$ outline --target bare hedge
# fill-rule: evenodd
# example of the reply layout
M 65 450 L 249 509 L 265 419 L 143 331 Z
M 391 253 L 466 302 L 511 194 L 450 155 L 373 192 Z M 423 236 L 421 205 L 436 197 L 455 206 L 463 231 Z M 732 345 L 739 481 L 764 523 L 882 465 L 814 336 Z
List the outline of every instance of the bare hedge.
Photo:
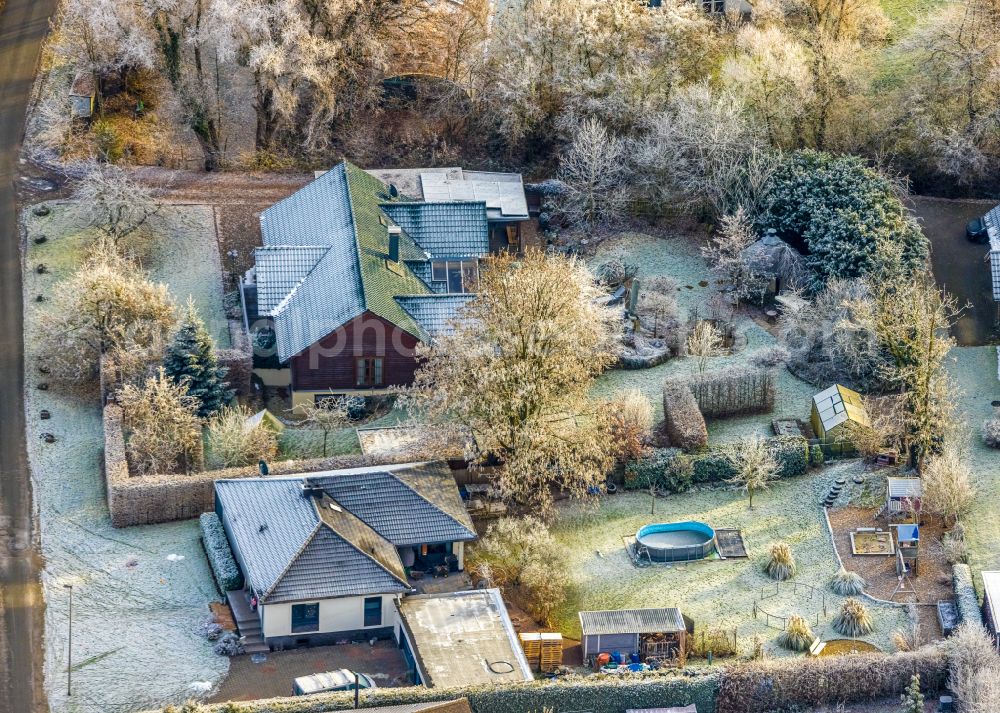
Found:
M 664 408 L 664 428 L 672 446 L 688 450 L 706 447 L 708 439 L 707 426 L 693 394 L 686 384 L 674 381 L 669 381 L 664 384 L 663 396 Z
M 105 473 L 108 506 L 113 527 L 126 527 L 197 518 L 203 513 L 214 510 L 214 484 L 216 480 L 258 476 L 259 472 L 256 466 L 203 471 L 190 474 L 153 474 L 131 477 L 125 457 L 125 444 L 121 408 L 115 404 L 107 404 L 104 409 Z M 269 472 L 273 475 L 292 474 L 361 467 L 396 462 L 408 462 L 413 458 L 402 453 L 397 459 L 377 458 L 361 455 L 336 456 L 317 459 L 279 462 L 270 464 Z
M 685 381 L 693 394 L 703 417 L 722 417 L 773 412 L 776 392 L 773 372 L 767 369 L 745 368 L 727 368 L 694 375 Z
M 809 708 L 836 703 L 859 703 L 901 696 L 914 673 L 919 673 L 923 692 L 935 693 L 943 689 L 947 681 L 947 658 L 942 649 L 930 646 L 916 651 L 892 654 L 861 654 L 810 659 L 797 658 L 734 664 L 725 668 L 718 694 L 716 713 L 744 713 Z

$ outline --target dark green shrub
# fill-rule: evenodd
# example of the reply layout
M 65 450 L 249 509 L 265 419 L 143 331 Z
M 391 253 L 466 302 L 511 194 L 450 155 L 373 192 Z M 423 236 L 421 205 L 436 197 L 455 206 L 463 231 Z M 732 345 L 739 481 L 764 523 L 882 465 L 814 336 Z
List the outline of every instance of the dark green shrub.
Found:
M 672 460 L 681 452 L 676 448 L 657 448 L 650 450 L 647 456 L 639 460 L 631 462 L 626 466 L 624 488 L 631 490 L 646 490 L 652 485 L 665 490 L 666 471 Z
M 810 464 L 814 467 L 819 467 L 823 465 L 825 461 L 825 457 L 821 446 L 817 444 L 811 446 L 809 449 L 809 458 Z

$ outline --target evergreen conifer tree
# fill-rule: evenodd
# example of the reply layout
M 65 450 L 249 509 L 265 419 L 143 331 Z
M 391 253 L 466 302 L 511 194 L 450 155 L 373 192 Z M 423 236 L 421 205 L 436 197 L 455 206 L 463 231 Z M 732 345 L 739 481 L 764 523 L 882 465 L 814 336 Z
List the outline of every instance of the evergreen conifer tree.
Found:
M 920 678 L 919 674 L 915 674 L 911 677 L 911 681 L 905 692 L 901 697 L 903 713 L 924 713 L 924 697 L 920 690 Z
M 198 313 L 193 301 L 189 300 L 180 326 L 167 350 L 164 360 L 164 367 L 167 374 L 175 383 L 187 383 L 189 394 L 199 401 L 198 416 L 206 418 L 218 412 L 231 400 L 233 393 L 225 379 L 228 368 L 219 366 L 215 353 L 213 341 Z

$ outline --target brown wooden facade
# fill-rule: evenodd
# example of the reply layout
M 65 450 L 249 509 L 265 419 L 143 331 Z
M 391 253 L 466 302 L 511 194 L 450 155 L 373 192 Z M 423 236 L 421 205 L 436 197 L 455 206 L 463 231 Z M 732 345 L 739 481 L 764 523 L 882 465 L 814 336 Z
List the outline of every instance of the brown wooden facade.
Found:
M 418 343 L 417 338 L 388 321 L 369 311 L 355 318 L 302 352 L 290 359 L 292 391 L 319 391 L 378 390 L 394 385 L 411 384 L 417 365 L 414 352 Z

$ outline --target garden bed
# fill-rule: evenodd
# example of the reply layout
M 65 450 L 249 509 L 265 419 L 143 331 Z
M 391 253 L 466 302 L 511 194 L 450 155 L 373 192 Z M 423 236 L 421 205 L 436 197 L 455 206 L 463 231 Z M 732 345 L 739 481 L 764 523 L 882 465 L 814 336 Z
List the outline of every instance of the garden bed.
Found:
M 860 528 L 849 533 L 852 553 L 857 556 L 888 556 L 895 553 L 895 548 L 891 532 L 879 529 L 875 531 L 865 528 Z

